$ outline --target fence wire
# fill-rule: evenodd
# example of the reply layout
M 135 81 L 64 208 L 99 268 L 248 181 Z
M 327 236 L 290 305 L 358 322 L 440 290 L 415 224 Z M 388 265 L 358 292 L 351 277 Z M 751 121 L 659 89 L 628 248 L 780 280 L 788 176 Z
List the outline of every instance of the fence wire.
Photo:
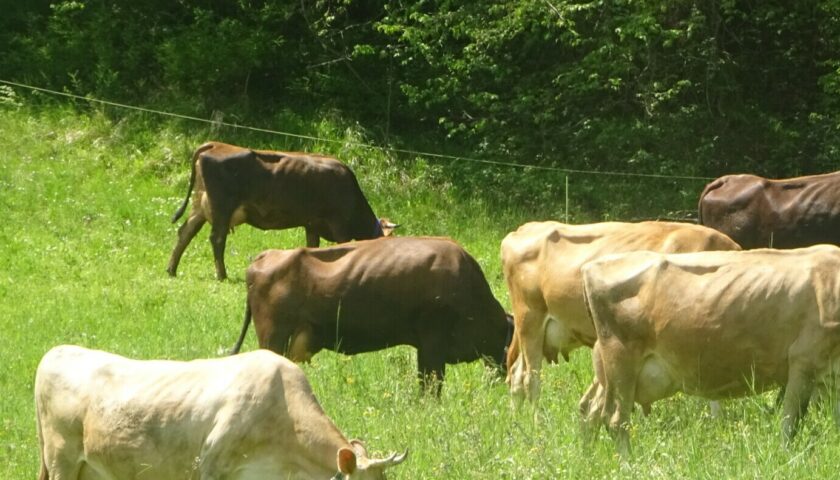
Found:
M 27 89 L 38 92 L 129 110 L 209 124 L 215 126 L 220 126 L 305 140 L 328 143 L 338 143 L 363 148 L 416 156 L 439 160 L 460 161 L 501 167 L 550 171 L 568 174 L 576 174 L 600 176 L 651 178 L 675 180 L 708 181 L 715 178 L 710 177 L 610 171 L 575 169 L 549 166 L 527 165 L 501 161 L 428 152 L 417 150 L 378 146 L 359 142 L 350 142 L 288 132 L 221 121 L 218 117 L 210 119 L 143 107 L 53 90 L 12 81 L 0 79 L 0 84 Z

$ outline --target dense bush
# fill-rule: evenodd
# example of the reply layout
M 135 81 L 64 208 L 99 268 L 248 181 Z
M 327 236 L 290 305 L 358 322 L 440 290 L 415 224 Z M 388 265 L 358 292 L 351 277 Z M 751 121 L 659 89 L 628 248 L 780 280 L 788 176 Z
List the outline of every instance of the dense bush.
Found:
M 840 5 L 831 0 L 749 2 L 737 1 L 569 1 L 547 0 L 453 2 L 449 0 L 394 1 L 150 0 L 107 2 L 103 0 L 15 1 L 0 20 L 1 77 L 84 94 L 170 106 L 176 101 L 182 112 L 204 114 L 221 109 L 243 119 L 271 119 L 276 111 L 290 109 L 318 114 L 329 111 L 362 125 L 379 142 L 419 147 L 434 142 L 435 150 L 532 165 L 601 170 L 710 176 L 743 169 L 777 177 L 837 169 L 840 81 Z M 475 172 L 458 170 L 464 178 Z
M 397 41 L 394 55 L 412 74 L 404 76 L 403 90 L 410 104 L 441 124 L 451 136 L 464 137 L 491 153 L 512 153 L 525 163 L 557 163 L 568 166 L 633 171 L 714 175 L 727 170 L 750 169 L 769 174 L 789 174 L 835 167 L 834 114 L 838 28 L 835 2 L 732 2 L 638 1 L 550 2 L 543 0 L 500 2 L 483 0 L 472 2 L 424 1 L 402 9 L 392 9 L 378 27 Z

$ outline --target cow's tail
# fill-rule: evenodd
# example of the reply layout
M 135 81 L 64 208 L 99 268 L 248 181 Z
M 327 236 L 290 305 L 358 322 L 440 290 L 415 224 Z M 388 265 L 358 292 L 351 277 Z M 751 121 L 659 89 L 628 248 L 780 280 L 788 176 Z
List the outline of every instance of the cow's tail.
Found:
M 242 327 L 241 332 L 238 339 L 236 343 L 231 350 L 230 354 L 233 355 L 238 354 L 241 348 L 248 330 L 249 325 L 251 322 L 251 310 L 250 303 L 246 298 L 246 305 L 244 318 Z
M 591 303 L 589 296 L 590 290 L 590 286 L 587 281 L 587 275 L 582 271 L 582 290 L 585 308 L 590 324 L 595 325 L 595 320 Z
M 200 146 L 193 154 L 191 164 L 191 174 L 188 189 L 185 198 L 180 206 L 174 214 L 171 220 L 172 223 L 177 222 L 180 217 L 184 214 L 194 187 L 196 175 L 196 162 L 200 154 L 213 147 L 213 143 L 209 142 Z
M 705 225 L 703 219 L 703 203 L 705 198 L 708 193 L 719 188 L 724 185 L 725 181 L 725 177 L 721 177 L 714 180 L 706 185 L 699 198 L 698 205 L 698 223 L 701 225 Z

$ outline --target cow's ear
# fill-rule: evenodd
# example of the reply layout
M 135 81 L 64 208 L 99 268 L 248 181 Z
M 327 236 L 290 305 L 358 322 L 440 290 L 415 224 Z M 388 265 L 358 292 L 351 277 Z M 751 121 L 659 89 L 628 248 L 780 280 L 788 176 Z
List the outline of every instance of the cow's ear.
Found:
M 351 447 L 358 457 L 367 457 L 367 453 L 365 444 L 361 440 L 355 439 L 350 440 Z
M 339 471 L 347 475 L 350 475 L 354 473 L 356 469 L 356 455 L 351 448 L 342 447 L 338 452 L 337 457 L 337 464 Z

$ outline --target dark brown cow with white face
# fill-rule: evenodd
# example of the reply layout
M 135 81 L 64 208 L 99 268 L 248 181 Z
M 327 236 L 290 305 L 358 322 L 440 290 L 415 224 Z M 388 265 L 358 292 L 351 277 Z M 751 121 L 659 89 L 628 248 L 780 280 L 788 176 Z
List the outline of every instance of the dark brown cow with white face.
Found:
M 260 347 L 280 353 L 295 361 L 306 361 L 323 348 L 349 354 L 373 351 L 397 345 L 410 345 L 416 347 L 419 372 L 424 382 L 430 374 L 442 381 L 446 365 L 488 357 L 501 364 L 512 327 L 502 307 L 494 296 L 478 263 L 454 241 L 442 238 L 396 237 L 357 242 L 320 249 L 269 250 L 260 254 L 247 270 L 248 297 L 244 325 L 233 352 L 239 352 L 252 316 Z
M 353 173 L 347 166 L 335 159 L 318 155 L 249 149 L 217 142 L 208 142 L 199 147 L 193 155 L 192 169 L 187 197 L 173 217 L 173 223 L 183 215 L 192 191 L 193 207 L 187 220 L 179 229 L 177 243 L 171 255 L 167 270 L 170 275 L 174 276 L 184 250 L 207 221 L 212 225 L 210 240 L 214 254 L 217 278 L 221 280 L 226 278 L 224 255 L 227 234 L 236 226 L 245 223 L 261 229 L 283 229 L 302 226 L 306 229 L 307 246 L 318 247 L 321 238 L 340 243 L 352 240 L 371 239 L 390 234 L 396 225 L 376 218 Z
M 699 199 L 699 215 L 700 223 L 725 233 L 746 249 L 767 247 L 780 248 L 798 248 L 823 243 L 840 245 L 840 171 L 829 174 L 806 176 L 788 179 L 772 180 L 752 175 L 729 175 L 718 178 L 706 186 Z

